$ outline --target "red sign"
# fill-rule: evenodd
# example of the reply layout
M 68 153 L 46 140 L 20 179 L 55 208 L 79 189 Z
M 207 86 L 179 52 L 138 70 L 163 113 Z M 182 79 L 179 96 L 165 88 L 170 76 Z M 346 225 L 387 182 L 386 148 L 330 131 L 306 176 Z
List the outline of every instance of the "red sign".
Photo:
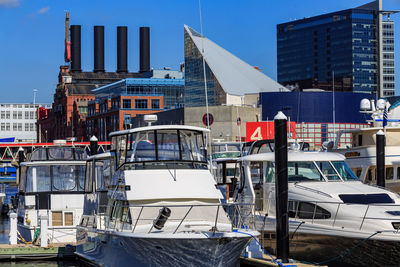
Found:
M 207 113 L 203 115 L 202 120 L 203 123 L 206 127 L 207 125 L 207 117 L 208 117 L 208 122 L 208 126 L 211 126 L 213 124 L 214 120 L 213 115 L 209 113 L 208 112 L 208 116 L 207 115 Z
M 246 142 L 247 142 L 266 139 L 274 139 L 274 121 L 267 121 L 263 122 L 247 122 L 246 125 Z M 289 121 L 288 124 L 288 137 L 294 139 L 296 136 L 295 122 L 290 122 L 290 128 L 289 125 Z

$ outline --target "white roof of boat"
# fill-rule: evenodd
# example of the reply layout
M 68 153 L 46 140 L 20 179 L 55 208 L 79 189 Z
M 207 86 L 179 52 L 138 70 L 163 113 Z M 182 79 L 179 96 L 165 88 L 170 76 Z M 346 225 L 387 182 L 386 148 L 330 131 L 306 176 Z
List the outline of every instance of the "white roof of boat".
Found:
M 123 134 L 139 132 L 143 131 L 156 130 L 171 130 L 169 129 L 176 130 L 183 130 L 196 131 L 207 132 L 211 131 L 207 129 L 206 128 L 193 126 L 183 125 L 156 125 L 154 126 L 150 126 L 140 127 L 132 129 L 119 131 L 110 133 L 110 136 L 123 135 Z
M 382 127 L 371 127 L 369 128 L 364 128 L 346 129 L 340 130 L 340 132 L 345 133 L 362 132 L 374 131 L 377 132 L 380 130 L 384 130 L 383 129 Z M 396 126 L 390 127 L 392 126 L 387 126 L 386 129 L 386 131 L 400 131 L 400 127 Z
M 218 81 L 225 92 L 231 95 L 241 96 L 245 94 L 264 92 L 271 92 L 290 91 L 285 87 L 237 57 L 208 39 L 198 33 L 186 25 L 183 26 L 185 30 L 193 41 L 199 51 L 202 55 Z
M 45 160 L 47 161 L 31 161 L 23 162 L 22 161 L 21 166 L 38 166 L 55 165 L 86 165 L 86 160 L 80 161 L 59 161 L 53 160 L 55 161 L 49 160 Z
M 339 153 L 327 152 L 302 151 L 288 151 L 288 162 L 309 161 L 344 161 L 345 157 Z M 266 161 L 275 162 L 275 152 L 269 152 L 267 153 L 254 154 L 246 156 L 239 159 L 241 161 Z

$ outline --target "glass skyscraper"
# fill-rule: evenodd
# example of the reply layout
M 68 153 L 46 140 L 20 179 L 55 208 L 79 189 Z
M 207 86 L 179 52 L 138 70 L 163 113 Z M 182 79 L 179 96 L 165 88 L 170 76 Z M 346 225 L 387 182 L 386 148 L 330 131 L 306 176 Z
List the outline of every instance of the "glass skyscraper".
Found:
M 381 97 L 394 95 L 394 67 L 388 67 L 392 63 L 387 60 L 394 60 L 393 22 L 389 20 L 382 22 L 382 34 L 377 33 L 378 17 L 378 1 L 356 8 L 293 21 L 277 25 L 277 50 L 278 82 L 284 85 L 298 86 L 302 89 L 309 88 L 317 88 L 332 90 L 335 83 L 335 90 L 368 93 L 375 93 L 379 87 L 378 82 L 379 77 L 383 78 L 383 88 L 380 93 Z M 378 40 L 377 36 L 382 36 L 383 48 L 383 57 L 381 61 L 383 65 L 383 75 L 379 73 L 379 65 Z

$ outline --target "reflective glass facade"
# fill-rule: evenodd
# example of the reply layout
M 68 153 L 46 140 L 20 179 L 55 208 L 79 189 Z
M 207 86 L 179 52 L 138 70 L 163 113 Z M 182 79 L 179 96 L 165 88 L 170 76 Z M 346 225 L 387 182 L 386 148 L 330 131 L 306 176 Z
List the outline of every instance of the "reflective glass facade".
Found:
M 187 32 L 185 30 L 185 84 L 184 103 L 186 107 L 204 106 L 206 105 L 203 65 L 203 60 L 200 52 Z M 226 103 L 226 94 L 206 62 L 205 63 L 207 84 L 208 104 L 211 105 L 220 105 Z M 199 35 L 195 32 L 192 32 L 193 35 Z
M 147 78 L 149 79 L 141 78 L 128 78 L 109 85 L 107 85 L 95 90 L 96 99 L 100 100 L 104 98 L 112 99 L 115 96 L 163 96 L 164 102 L 163 106 L 165 110 L 183 107 L 184 101 L 184 79 L 163 79 Z
M 311 80 L 315 85 L 319 82 L 332 83 L 333 74 L 336 81 L 351 81 L 349 91 L 369 93 L 375 92 L 377 87 L 376 70 L 377 66 L 376 53 L 376 18 L 375 11 L 362 9 L 350 9 L 314 17 L 277 25 L 278 77 L 278 82 L 286 85 L 293 84 L 306 80 Z

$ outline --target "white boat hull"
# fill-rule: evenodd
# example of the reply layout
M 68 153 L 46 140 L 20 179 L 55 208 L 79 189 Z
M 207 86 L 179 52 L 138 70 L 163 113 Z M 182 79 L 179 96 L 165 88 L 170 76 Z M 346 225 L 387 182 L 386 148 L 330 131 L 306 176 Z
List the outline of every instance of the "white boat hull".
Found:
M 174 237 L 170 234 L 165 235 L 165 238 L 151 235 L 142 234 L 118 235 L 107 232 L 88 232 L 83 229 L 78 229 L 78 245 L 76 254 L 81 257 L 90 262 L 100 266 L 208 266 L 239 266 L 239 261 L 241 253 L 252 236 L 241 235 L 234 233 L 212 237 L 202 233 L 196 234 L 178 234 Z M 156 235 L 161 236 L 164 234 L 157 234 Z

